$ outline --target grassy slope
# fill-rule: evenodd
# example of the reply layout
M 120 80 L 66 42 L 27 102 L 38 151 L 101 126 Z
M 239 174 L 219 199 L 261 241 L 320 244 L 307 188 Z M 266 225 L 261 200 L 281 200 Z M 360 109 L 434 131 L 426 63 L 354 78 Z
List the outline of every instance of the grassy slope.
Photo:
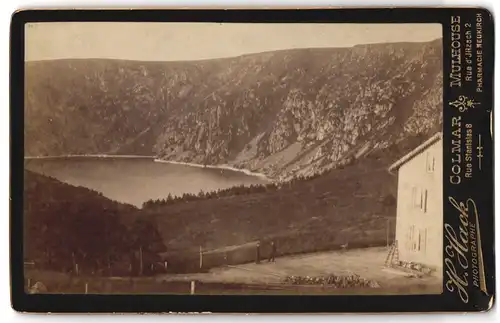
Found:
M 361 247 L 385 245 L 386 241 L 388 218 L 392 225 L 391 235 L 394 231 L 394 219 L 396 211 L 397 177 L 388 173 L 387 168 L 389 164 L 420 143 L 424 138 L 413 138 L 389 149 L 368 156 L 340 169 L 333 170 L 321 176 L 309 180 L 283 185 L 281 189 L 258 193 L 181 203 L 145 210 L 148 216 L 155 219 L 167 245 L 172 249 L 186 250 L 193 249 L 193 262 L 195 258 L 195 251 L 200 245 L 205 249 L 215 249 L 233 245 L 241 245 L 258 240 L 263 241 L 262 248 L 265 255 L 268 240 L 277 240 L 279 254 L 292 254 L 340 248 L 342 244 L 349 243 L 349 247 Z M 246 251 L 239 251 L 232 254 L 229 262 L 238 263 L 252 261 L 255 252 L 254 245 L 248 244 L 243 247 Z M 213 263 L 219 263 L 222 259 L 213 259 Z
M 243 243 L 258 239 L 277 238 L 282 252 L 314 251 L 321 244 L 332 244 L 331 246 L 368 237 L 372 240 L 385 240 L 385 218 L 394 216 L 395 206 L 383 206 L 382 199 L 395 191 L 395 184 L 379 187 L 379 181 L 391 182 L 386 170 L 383 166 L 376 170 L 364 169 L 362 165 L 357 166 L 334 172 L 336 176 L 327 176 L 313 180 L 298 187 L 285 187 L 277 191 L 246 196 L 236 196 L 220 199 L 191 202 L 187 204 L 173 205 L 155 213 L 161 231 L 168 232 L 171 227 L 184 227 L 170 243 L 179 248 L 200 245 L 212 248 Z

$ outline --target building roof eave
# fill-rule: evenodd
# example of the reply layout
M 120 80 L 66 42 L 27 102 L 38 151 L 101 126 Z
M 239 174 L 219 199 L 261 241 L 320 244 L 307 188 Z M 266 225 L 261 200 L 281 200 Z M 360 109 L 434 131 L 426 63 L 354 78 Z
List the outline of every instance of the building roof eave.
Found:
M 389 173 L 394 174 L 394 171 L 396 171 L 404 164 L 415 157 L 416 156 L 430 146 L 441 139 L 442 139 L 442 132 L 438 132 L 423 143 L 414 149 L 394 163 L 388 168 Z

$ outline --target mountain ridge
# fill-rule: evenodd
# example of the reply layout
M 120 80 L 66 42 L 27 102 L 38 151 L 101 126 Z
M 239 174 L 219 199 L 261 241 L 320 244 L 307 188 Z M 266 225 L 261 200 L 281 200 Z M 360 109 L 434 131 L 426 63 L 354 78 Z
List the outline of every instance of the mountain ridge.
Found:
M 429 135 L 440 129 L 442 117 L 442 79 L 441 38 L 430 42 L 356 45 L 352 47 L 292 49 L 250 54 L 229 58 L 189 61 L 144 62 L 107 59 L 86 59 L 28 62 L 26 69 L 26 106 L 25 149 L 28 154 L 36 155 L 81 153 L 150 154 L 166 160 L 216 165 L 223 164 L 265 174 L 270 177 L 284 180 L 300 175 L 311 175 L 349 162 L 353 158 L 363 158 L 362 150 L 371 151 L 384 148 L 411 135 Z
M 151 60 L 129 59 L 120 58 L 100 57 L 72 58 L 66 58 L 44 59 L 25 61 L 28 63 L 63 61 L 93 60 L 100 60 L 121 61 L 125 62 L 148 63 L 170 63 L 181 62 L 179 63 L 219 60 L 238 58 L 248 56 L 271 53 L 299 50 L 316 50 L 343 49 L 347 49 L 356 47 L 371 46 L 394 44 L 425 44 L 431 42 L 441 41 L 442 37 L 438 37 L 430 41 L 408 42 L 399 42 L 373 43 L 355 44 L 350 46 L 338 47 L 308 47 L 288 48 L 246 53 L 233 56 L 227 56 L 211 58 L 194 59 L 188 60 Z

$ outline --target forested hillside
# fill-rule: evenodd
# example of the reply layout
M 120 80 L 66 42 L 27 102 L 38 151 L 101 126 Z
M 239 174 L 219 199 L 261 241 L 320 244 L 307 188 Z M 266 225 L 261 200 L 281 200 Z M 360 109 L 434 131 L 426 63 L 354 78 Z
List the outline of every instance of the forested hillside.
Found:
M 97 192 L 81 187 L 75 187 L 29 171 L 24 171 L 24 255 L 26 259 L 37 262 L 42 267 L 67 271 L 74 271 L 77 263 L 81 272 L 89 273 L 98 271 L 105 274 L 112 272 L 119 273 L 128 273 L 128 267 L 130 263 L 137 263 L 137 252 L 141 247 L 147 255 L 148 262 L 158 258 L 158 253 L 166 250 L 155 223 L 139 217 L 135 207 L 119 203 L 108 199 Z

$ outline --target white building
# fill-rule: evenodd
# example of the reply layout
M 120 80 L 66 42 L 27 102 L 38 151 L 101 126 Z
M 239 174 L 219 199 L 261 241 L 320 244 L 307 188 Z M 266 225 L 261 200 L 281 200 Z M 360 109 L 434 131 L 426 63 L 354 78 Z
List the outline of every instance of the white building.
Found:
M 393 175 L 397 171 L 398 179 L 396 233 L 396 239 L 400 261 L 417 263 L 440 271 L 443 261 L 443 171 L 442 167 L 443 159 L 442 134 L 438 133 L 390 166 L 389 170 Z

